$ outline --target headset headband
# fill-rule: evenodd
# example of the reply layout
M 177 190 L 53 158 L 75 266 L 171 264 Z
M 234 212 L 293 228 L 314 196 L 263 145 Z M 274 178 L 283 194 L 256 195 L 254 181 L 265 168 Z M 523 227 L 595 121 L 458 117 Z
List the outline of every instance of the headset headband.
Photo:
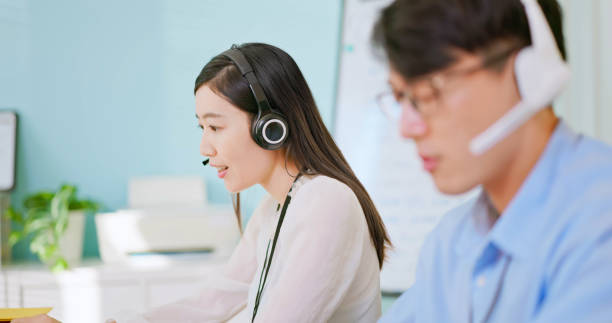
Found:
M 533 115 L 547 106 L 560 94 L 570 78 L 570 68 L 562 59 L 550 27 L 540 6 L 536 0 L 521 0 L 524 6 L 530 29 L 532 44 L 519 52 L 515 61 L 515 74 L 521 101 L 513 107 L 503 116 L 491 125 L 483 132 L 470 141 L 470 149 L 473 154 L 480 155 L 505 138 L 528 120 Z
M 246 80 L 255 99 L 257 105 L 258 111 L 257 115 L 253 118 L 251 126 L 251 135 L 254 141 L 261 147 L 268 150 L 277 150 L 283 146 L 289 132 L 288 125 L 284 116 L 279 112 L 273 110 L 253 70 L 252 65 L 248 62 L 246 57 L 235 44 L 230 49 L 225 51 L 221 55 L 225 56 L 231 60 Z
M 250 88 L 255 98 L 257 104 L 259 108 L 261 114 L 266 113 L 272 109 L 266 97 L 264 92 L 257 79 L 251 66 L 244 55 L 236 45 L 234 45 L 229 49 L 221 54 L 231 59 L 239 70 L 243 77 L 247 79 Z

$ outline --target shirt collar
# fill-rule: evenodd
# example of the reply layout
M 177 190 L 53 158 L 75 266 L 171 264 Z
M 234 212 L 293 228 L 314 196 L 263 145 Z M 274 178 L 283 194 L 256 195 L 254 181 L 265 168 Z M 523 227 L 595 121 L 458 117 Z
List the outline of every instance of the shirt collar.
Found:
M 465 206 L 466 216 L 465 220 L 461 221 L 461 226 L 458 230 L 458 234 L 455 245 L 455 252 L 460 256 L 465 256 L 467 251 L 474 251 L 481 248 L 479 248 L 485 239 L 490 227 L 487 222 L 488 216 L 488 199 L 485 192 L 481 190 L 477 198 L 472 200 Z
M 558 168 L 562 163 L 562 158 L 567 149 L 576 136 L 562 120 L 556 127 L 544 151 L 517 193 L 512 200 L 505 211 L 493 225 L 490 215 L 490 202 L 485 191 L 481 190 L 479 197 L 466 206 L 467 218 L 462 224 L 456 241 L 455 250 L 459 255 L 465 255 L 465 252 L 479 250 L 490 242 L 503 251 L 519 257 L 530 253 L 537 244 L 538 239 L 545 232 L 547 223 L 550 221 L 544 212 L 538 212 L 547 196 L 550 186 L 554 184 Z

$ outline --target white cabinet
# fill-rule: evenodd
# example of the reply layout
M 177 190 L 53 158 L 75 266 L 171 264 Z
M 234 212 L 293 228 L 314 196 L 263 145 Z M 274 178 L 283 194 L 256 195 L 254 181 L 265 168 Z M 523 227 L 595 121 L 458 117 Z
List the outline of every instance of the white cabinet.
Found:
M 190 295 L 196 293 L 199 287 L 190 279 L 180 278 L 182 279 L 164 280 L 165 281 L 152 282 L 146 286 L 147 290 L 147 304 L 149 307 L 153 307 L 165 304 L 179 300 L 185 295 Z
M 137 284 L 113 284 L 108 281 L 102 286 L 96 283 L 72 286 L 68 285 L 52 286 L 44 286 L 30 285 L 23 288 L 22 302 L 24 307 L 53 307 L 51 315 L 60 319 L 64 322 L 104 322 L 104 318 L 110 317 L 114 313 L 127 310 L 140 311 L 145 310 L 144 295 Z
M 117 313 L 141 312 L 150 308 L 172 302 L 195 293 L 202 288 L 205 280 L 213 271 L 222 265 L 225 259 L 207 259 L 209 260 L 166 261 L 136 265 L 106 265 L 99 262 L 89 263 L 66 272 L 54 275 L 41 265 L 15 266 L 4 267 L 0 276 L 0 307 L 54 307 L 49 314 L 65 323 L 103 322 Z

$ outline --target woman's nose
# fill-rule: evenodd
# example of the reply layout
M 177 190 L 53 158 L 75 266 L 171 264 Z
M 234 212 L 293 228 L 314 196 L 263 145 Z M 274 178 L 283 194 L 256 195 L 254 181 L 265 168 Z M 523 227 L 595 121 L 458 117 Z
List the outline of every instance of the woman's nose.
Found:
M 205 135 L 202 135 L 201 141 L 200 144 L 200 151 L 201 155 L 207 157 L 211 157 L 215 155 L 216 151 L 209 141 L 207 140 Z

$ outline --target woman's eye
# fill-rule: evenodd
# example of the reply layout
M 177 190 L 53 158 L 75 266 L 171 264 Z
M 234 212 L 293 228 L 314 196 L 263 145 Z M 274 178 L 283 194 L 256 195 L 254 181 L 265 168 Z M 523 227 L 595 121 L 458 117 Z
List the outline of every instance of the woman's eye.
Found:
M 216 126 L 208 125 L 210 126 L 198 125 L 196 126 L 201 129 L 202 129 L 202 131 L 206 130 L 206 129 L 214 132 L 218 130 L 218 127 Z

